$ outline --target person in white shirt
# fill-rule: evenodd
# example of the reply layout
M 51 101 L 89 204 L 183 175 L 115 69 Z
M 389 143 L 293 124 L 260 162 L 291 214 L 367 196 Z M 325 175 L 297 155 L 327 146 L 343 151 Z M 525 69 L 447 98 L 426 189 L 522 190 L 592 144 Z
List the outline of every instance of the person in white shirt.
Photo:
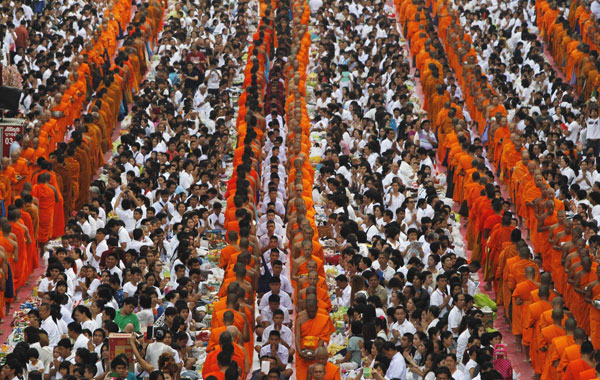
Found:
M 269 287 L 271 290 L 263 295 L 260 302 L 259 306 L 261 310 L 267 308 L 269 303 L 269 299 L 270 295 L 274 294 L 280 296 L 280 304 L 289 311 L 292 312 L 294 309 L 290 296 L 286 293 L 281 290 L 281 279 L 277 276 L 273 276 L 269 281 Z
M 448 328 L 453 334 L 453 338 L 458 338 L 459 332 L 459 326 L 461 322 L 464 315 L 465 297 L 463 293 L 459 293 L 454 296 L 453 300 L 454 302 L 454 306 L 450 312 L 448 316 Z
M 586 149 L 592 147 L 594 151 L 594 154 L 597 158 L 600 153 L 600 120 L 598 117 L 598 111 L 595 107 L 590 110 L 589 117 L 585 120 L 586 145 Z
M 280 309 L 273 311 L 273 323 L 265 328 L 262 334 L 262 342 L 267 342 L 269 337 L 270 332 L 274 330 L 279 331 L 281 339 L 281 343 L 287 347 L 291 354 L 295 353 L 294 352 L 294 348 L 292 347 L 293 341 L 293 334 L 290 328 L 284 324 L 285 315 L 286 313 Z M 261 347 L 260 345 L 257 345 L 255 350 L 260 351 Z
M 145 360 L 147 361 L 156 368 L 158 368 L 158 359 L 165 351 L 170 353 L 176 358 L 176 362 L 179 357 L 178 353 L 172 348 L 168 345 L 166 345 L 163 341 L 167 333 L 164 328 L 156 328 L 154 331 L 154 335 L 156 339 L 156 342 L 151 343 L 147 346 Z
M 56 346 L 60 340 L 61 335 L 57 324 L 54 320 L 51 315 L 50 304 L 46 303 L 43 303 L 39 306 L 38 311 L 42 322 L 40 328 L 47 332 L 50 346 Z
M 280 305 L 280 299 L 279 295 L 271 294 L 268 298 L 268 307 L 260 310 L 260 314 L 257 318 L 257 324 L 263 328 L 273 323 L 273 314 L 275 310 L 282 310 L 284 313 L 284 324 L 290 324 L 289 310 L 284 307 Z M 257 330 L 257 335 L 261 335 Z
M 181 173 L 179 177 L 179 184 L 183 189 L 187 191 L 194 182 L 194 179 L 192 175 L 192 171 L 195 164 L 191 161 L 186 161 L 184 164 L 184 169 Z
M 281 371 L 281 375 L 286 376 L 291 376 L 294 371 L 290 368 L 286 368 L 289 358 L 289 351 L 287 347 L 281 343 L 281 339 L 280 332 L 276 330 L 271 330 L 269 336 L 267 343 L 261 348 L 260 353 L 260 357 L 269 356 L 275 358 L 277 363 L 276 366 Z
M 386 152 L 387 150 L 392 149 L 393 149 L 395 141 L 395 131 L 392 129 L 388 129 L 386 132 L 386 139 L 384 139 L 381 143 L 380 153 L 382 154 Z
M 578 142 L 579 138 L 580 125 L 579 125 L 573 112 L 568 112 L 566 116 L 567 118 L 567 131 L 565 131 L 565 139 L 569 141 L 571 141 L 576 144 Z
M 402 306 L 397 306 L 394 312 L 394 316 L 395 322 L 390 325 L 388 337 L 391 342 L 398 343 L 404 334 L 409 333 L 413 334 L 416 333 L 416 329 L 412 323 L 406 318 L 407 314 L 405 308 Z
M 100 266 L 100 260 L 103 252 L 107 251 L 109 248 L 106 240 L 105 239 L 107 232 L 105 228 L 100 228 L 96 231 L 95 240 L 91 242 L 87 245 L 86 250 L 87 262 L 99 272 Z
M 447 285 L 447 276 L 444 274 L 439 274 L 436 279 L 437 283 L 437 287 L 431 295 L 430 301 L 430 305 L 439 307 L 440 311 L 440 317 L 442 317 L 448 313 L 452 304 L 452 298 L 449 293 Z
M 46 275 L 40 282 L 38 286 L 38 293 L 41 298 L 44 294 L 54 290 L 57 282 L 57 278 L 62 269 L 59 265 L 55 264 L 50 264 L 47 270 Z
M 89 339 L 82 333 L 82 329 L 81 325 L 77 322 L 72 322 L 68 324 L 68 337 L 74 342 L 72 351 L 76 352 L 78 348 L 83 348 L 88 349 L 88 345 Z
M 92 232 L 92 228 L 90 224 L 88 219 L 88 215 L 84 212 L 83 211 L 79 211 L 76 215 L 77 223 L 80 227 L 83 233 L 89 237 L 93 237 Z
M 343 307 L 350 307 L 351 291 L 352 290 L 348 283 L 348 279 L 346 275 L 341 274 L 336 277 L 336 295 L 338 302 L 338 306 Z
M 111 275 L 116 274 L 119 278 L 119 279 L 122 283 L 122 271 L 117 265 L 119 261 L 118 255 L 114 252 L 111 252 L 106 255 L 105 260 L 106 268 L 109 272 Z
M 215 202 L 213 206 L 213 213 L 209 215 L 208 220 L 210 229 L 224 229 L 225 218 L 223 213 L 221 213 L 222 208 L 222 204 L 218 202 Z
M 381 376 L 377 371 L 372 372 L 375 380 L 379 380 L 406 379 L 406 363 L 401 351 L 400 353 L 395 344 L 391 342 L 385 342 L 383 346 L 383 352 L 386 357 L 391 361 L 387 371 L 386 370 L 385 376 Z
M 132 267 L 130 270 L 130 281 L 123 285 L 123 289 L 124 297 L 133 296 L 137 290 L 138 284 L 141 280 L 142 274 L 140 267 Z
M 476 334 L 479 336 L 484 332 L 483 326 L 480 320 L 473 317 L 467 316 L 467 327 L 459 336 L 457 340 L 457 344 L 456 351 L 457 357 L 463 357 L 465 350 L 466 352 L 468 342 L 471 335 Z

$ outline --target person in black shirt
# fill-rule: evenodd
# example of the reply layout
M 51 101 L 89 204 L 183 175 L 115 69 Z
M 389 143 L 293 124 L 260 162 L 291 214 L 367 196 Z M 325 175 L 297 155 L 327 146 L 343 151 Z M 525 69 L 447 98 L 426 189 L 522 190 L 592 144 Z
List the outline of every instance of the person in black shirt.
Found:
M 201 82 L 200 77 L 201 73 L 199 69 L 190 62 L 188 62 L 185 67 L 182 71 L 183 73 L 184 87 L 195 91 Z

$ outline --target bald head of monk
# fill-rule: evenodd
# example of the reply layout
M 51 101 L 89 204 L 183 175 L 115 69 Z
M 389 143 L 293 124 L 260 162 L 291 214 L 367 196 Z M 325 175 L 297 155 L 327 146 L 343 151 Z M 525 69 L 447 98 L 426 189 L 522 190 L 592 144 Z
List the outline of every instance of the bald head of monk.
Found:
M 226 331 L 230 333 L 232 337 L 232 341 L 235 342 L 239 341 L 240 333 L 237 327 L 232 325 L 226 327 Z
M 316 317 L 318 310 L 318 301 L 316 295 L 309 295 L 306 297 L 305 304 L 305 308 L 307 315 L 309 319 L 313 319 Z
M 4 170 L 8 168 L 9 165 L 10 167 L 11 162 L 10 158 L 6 157 L 2 157 L 2 160 L 1 158 L 0 163 L 2 170 Z
M 49 182 L 50 178 L 50 174 L 48 173 L 43 173 L 38 176 L 38 183 L 42 184 L 46 184 Z
M 318 347 L 315 351 L 315 358 L 317 362 L 317 363 L 325 366 L 326 365 L 329 358 L 328 350 L 324 347 Z
M 531 254 L 530 250 L 528 246 L 524 246 L 519 248 L 519 257 L 522 259 L 529 259 L 531 258 Z
M 568 317 L 565 322 L 565 329 L 568 334 L 566 335 L 572 335 L 576 329 L 577 328 L 577 324 L 576 320 L 572 317 Z
M 234 322 L 234 314 L 233 312 L 228 310 L 223 315 L 223 322 L 225 325 L 226 326 L 232 325 Z
M 563 309 L 565 305 L 563 297 L 557 296 L 552 299 L 551 304 L 553 308 L 558 308 Z
M 10 154 L 12 161 L 15 162 L 20 158 L 21 154 L 21 148 L 17 148 Z
M 564 313 L 562 308 L 554 308 L 552 311 L 552 319 L 554 324 L 560 326 L 562 325 L 562 320 L 564 316 Z
M 311 285 L 306 288 L 306 295 L 307 297 L 311 295 L 316 296 L 317 294 L 317 288 L 313 285 Z
M 548 285 L 542 284 L 539 289 L 538 295 L 541 300 L 548 300 L 550 294 Z
M 525 275 L 528 280 L 532 280 L 535 278 L 536 272 L 537 272 L 533 266 L 528 266 L 530 267 L 526 267 L 525 271 Z
M 318 274 L 316 270 L 310 270 L 307 277 L 309 285 L 309 286 L 316 287 L 318 283 L 319 279 Z
M 227 295 L 232 294 L 237 294 L 238 290 L 240 287 L 239 283 L 234 281 L 229 284 L 227 288 Z
M 235 294 L 228 294 L 226 302 L 227 308 L 231 308 L 232 309 L 237 310 L 237 309 L 239 305 L 239 298 L 237 293 Z
M 7 218 L 3 217 L 1 218 L 0 219 L 0 227 L 5 237 L 8 237 L 12 230 L 12 227 L 10 223 Z
M 312 376 L 311 380 L 323 380 L 325 376 L 326 372 L 326 368 L 324 364 L 318 362 L 313 365 L 312 370 Z
M 313 246 L 312 241 L 304 240 L 302 242 L 302 248 L 303 254 L 304 256 L 309 258 L 312 256 L 313 250 Z
M 314 271 L 315 272 L 317 271 L 318 267 L 318 265 L 316 261 L 311 259 L 307 261 L 306 266 L 307 270 L 309 273 Z
M 587 335 L 584 329 L 580 328 L 576 328 L 573 335 L 574 339 L 576 344 L 580 345 L 585 341 L 587 340 Z
M 243 279 L 246 275 L 247 272 L 246 267 L 244 264 L 237 262 L 239 263 L 234 264 L 234 272 L 237 279 Z
M 545 272 L 541 274 L 540 279 L 540 283 L 544 285 L 550 285 L 552 281 L 552 277 L 550 273 L 549 272 Z

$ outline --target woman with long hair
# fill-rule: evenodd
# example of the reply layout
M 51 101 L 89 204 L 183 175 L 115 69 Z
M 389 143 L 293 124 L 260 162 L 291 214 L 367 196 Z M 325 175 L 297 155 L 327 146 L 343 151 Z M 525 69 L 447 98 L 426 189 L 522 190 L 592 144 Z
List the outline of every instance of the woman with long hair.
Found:
M 366 284 L 364 280 L 361 276 L 357 275 L 353 275 L 350 281 L 351 291 L 350 301 L 350 305 L 354 305 L 354 301 L 357 295 L 358 294 L 362 294 L 367 295 L 366 288 Z

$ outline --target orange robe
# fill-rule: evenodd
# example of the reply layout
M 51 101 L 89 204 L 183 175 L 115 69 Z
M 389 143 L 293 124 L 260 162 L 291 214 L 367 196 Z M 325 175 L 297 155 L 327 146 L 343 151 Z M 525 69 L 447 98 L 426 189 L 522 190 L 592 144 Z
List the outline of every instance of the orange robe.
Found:
M 593 306 L 589 306 L 590 338 L 593 345 L 596 350 L 600 349 L 600 310 Z M 600 284 L 596 284 L 592 289 L 592 300 L 596 300 L 600 299 Z
M 302 347 L 299 349 L 306 349 L 317 350 L 320 340 L 326 343 L 329 343 L 331 331 L 330 329 L 331 321 L 329 315 L 317 313 L 314 319 L 309 319 L 301 325 L 301 335 L 302 333 L 301 343 Z M 305 360 L 296 353 L 296 379 L 305 379 L 307 374 L 308 366 L 314 363 L 314 361 L 309 361 Z
M 529 306 L 531 302 L 531 291 L 535 290 L 537 286 L 533 281 L 529 280 L 524 280 L 526 281 L 519 282 L 515 288 L 512 295 L 513 300 L 512 307 L 512 321 L 511 325 L 512 329 L 512 333 L 515 335 L 522 335 L 522 323 L 523 309 Z M 515 300 L 518 296 L 521 299 L 522 303 L 521 305 L 517 305 Z
M 31 195 L 39 200 L 39 215 L 40 221 L 39 230 L 37 238 L 38 242 L 43 243 L 47 242 L 53 233 L 53 220 L 56 203 L 56 196 L 54 191 L 46 184 L 37 184 L 33 186 Z
M 12 233 L 16 235 L 17 239 L 18 251 L 18 261 L 11 266 L 15 288 L 15 292 L 22 286 L 25 284 L 30 274 L 27 270 L 27 263 L 28 259 L 27 255 L 26 232 L 17 222 L 11 222 L 12 229 Z
M 534 366 L 534 370 L 536 374 L 542 374 L 544 370 L 545 366 L 547 362 L 547 358 L 548 350 L 554 338 L 566 335 L 564 329 L 553 324 L 546 327 L 541 330 L 541 336 L 539 340 L 540 342 L 540 346 L 546 347 L 546 351 L 538 350 L 537 353 L 536 365 Z
M 567 366 L 563 379 L 567 380 L 580 380 L 581 378 L 580 376 L 581 372 L 586 371 L 593 368 L 582 359 L 580 358 L 570 362 Z
M 549 348 L 547 352 L 546 358 L 546 362 L 542 373 L 541 380 L 554 380 L 558 379 L 558 376 L 556 367 L 562 356 L 566 347 L 575 344 L 574 337 L 569 335 L 566 335 L 553 338 Z

